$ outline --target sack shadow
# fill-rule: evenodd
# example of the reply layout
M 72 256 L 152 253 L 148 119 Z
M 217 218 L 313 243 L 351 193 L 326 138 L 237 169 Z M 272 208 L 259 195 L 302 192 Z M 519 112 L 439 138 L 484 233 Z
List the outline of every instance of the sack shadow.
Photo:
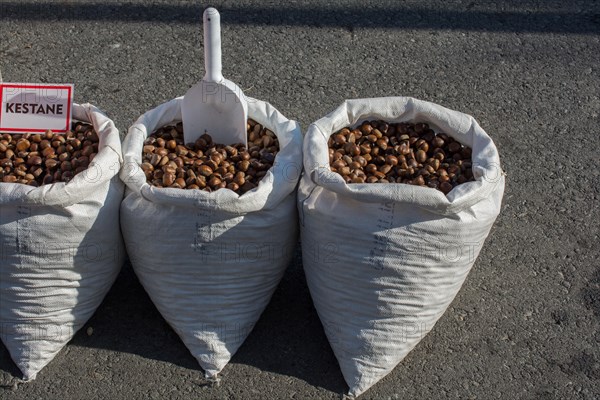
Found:
M 8 377 L 20 377 L 21 373 L 18 368 L 13 362 L 7 349 L 4 344 L 5 343 L 0 342 L 0 378 L 3 372 Z M 0 389 L 9 384 L 9 379 L 0 379 Z
M 293 260 L 271 300 L 252 332 L 232 359 L 231 363 L 249 365 L 262 370 L 296 378 L 304 381 L 313 386 L 318 387 L 337 393 L 346 391 L 347 387 L 327 338 L 312 302 L 302 267 L 300 245 L 295 250 Z
M 302 268 L 300 247 L 296 247 L 293 260 L 265 311 L 244 343 L 223 371 L 224 380 L 223 384 L 227 385 L 227 371 L 232 365 L 239 364 L 251 366 L 260 370 L 291 377 L 304 381 L 310 385 L 339 393 L 347 389 L 337 363 L 312 304 Z M 203 374 L 202 369 L 177 335 L 161 316 L 138 280 L 130 264 L 126 262 L 115 283 L 94 315 L 67 345 L 100 349 L 132 354 L 145 358 L 171 364 Z M 20 373 L 3 344 L 0 348 L 0 377 L 3 373 L 13 377 L 22 377 Z M 85 332 L 91 326 L 95 333 L 90 336 Z M 51 362 L 46 368 L 52 368 Z
M 189 369 L 199 369 L 198 364 L 176 334 L 162 317 L 139 282 L 130 264 L 125 263 L 115 283 L 94 315 L 88 322 L 75 336 L 69 344 L 76 346 L 103 349 L 118 352 L 134 354 L 150 359 L 171 363 Z M 92 327 L 94 331 L 103 333 L 87 336 L 86 327 Z
M 223 372 L 225 386 L 228 367 L 235 364 L 247 365 L 261 370 L 299 379 L 313 386 L 340 393 L 347 389 L 345 382 L 312 303 L 302 268 L 300 246 L 296 247 L 293 259 L 271 300 L 253 330 Z M 126 264 L 111 291 L 87 326 L 102 327 L 103 336 L 89 338 L 83 328 L 72 341 L 72 345 L 100 348 L 127 353 L 197 371 L 203 375 L 202 369 L 178 336 L 162 317 L 144 290 L 130 265 Z

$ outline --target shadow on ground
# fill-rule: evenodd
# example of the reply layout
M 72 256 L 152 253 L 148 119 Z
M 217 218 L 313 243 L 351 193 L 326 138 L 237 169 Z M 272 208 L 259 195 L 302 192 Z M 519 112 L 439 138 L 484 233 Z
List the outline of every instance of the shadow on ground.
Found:
M 345 383 L 312 304 L 301 266 L 300 251 L 298 247 L 292 262 L 266 310 L 250 335 L 229 364 L 249 365 L 260 370 L 300 379 L 311 385 L 340 393 L 346 390 Z M 97 312 L 69 344 L 69 346 L 87 347 L 137 355 L 141 357 L 169 363 L 201 372 L 201 368 L 176 334 L 160 315 L 136 277 L 131 266 L 127 264 Z M 3 344 L 0 348 L 0 369 L 14 376 L 21 376 Z M 90 337 L 85 333 L 88 327 L 94 327 L 94 335 Z M 227 376 L 228 365 L 222 373 Z
M 362 7 L 327 5 L 312 6 L 289 4 L 284 7 L 262 7 L 227 4 L 222 0 L 212 4 L 221 11 L 223 24 L 250 25 L 329 27 L 338 27 L 350 29 L 367 28 L 421 29 L 505 32 L 530 32 L 600 34 L 600 6 L 591 4 L 590 10 L 583 12 L 567 7 L 541 3 L 547 9 L 539 10 L 540 5 L 529 5 L 518 2 L 506 0 L 493 7 L 471 2 L 445 9 L 436 9 L 421 7 L 407 7 L 395 4 L 391 6 L 372 5 L 366 4 Z M 170 4 L 99 2 L 80 3 L 48 2 L 25 3 L 18 1 L 0 3 L 0 20 L 39 20 L 48 21 L 83 20 L 199 24 L 205 5 L 199 3 L 189 4 Z

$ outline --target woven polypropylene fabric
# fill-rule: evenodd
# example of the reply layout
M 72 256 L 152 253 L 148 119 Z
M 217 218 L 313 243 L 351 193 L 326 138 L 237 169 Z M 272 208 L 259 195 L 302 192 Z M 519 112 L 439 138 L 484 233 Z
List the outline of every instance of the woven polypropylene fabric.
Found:
M 125 188 L 117 175 L 122 162 L 119 134 L 112 121 L 96 108 L 88 104 L 80 105 L 74 104 L 73 119 L 92 123 L 100 138 L 99 151 L 87 170 L 79 174 L 69 183 L 56 183 L 35 188 L 31 186 L 0 182 L 0 337 L 26 380 L 34 379 L 39 371 L 47 365 L 94 313 L 115 280 L 123 262 L 124 250 L 119 224 L 119 208 Z
M 302 166 L 302 136 L 297 123 L 288 120 L 269 104 L 249 98 L 249 117 L 269 128 L 278 136 L 280 147 L 274 165 L 256 188 L 240 196 L 231 190 L 223 189 L 213 192 L 151 187 L 139 167 L 144 139 L 158 128 L 181 120 L 181 97 L 164 104 L 144 114 L 130 129 L 124 143 L 125 167 L 121 175 L 128 188 L 121 210 L 122 228 L 127 248 L 133 267 L 143 286 L 162 315 L 178 334 L 210 378 L 215 378 L 246 338 L 268 303 L 290 261 L 297 238 L 296 188 Z
M 304 268 L 313 301 L 352 395 L 358 396 L 390 372 L 435 324 L 457 294 L 473 264 L 500 210 L 504 187 L 504 179 L 497 151 L 492 141 L 472 117 L 434 104 L 406 97 L 348 100 L 334 111 L 309 127 L 304 142 L 304 161 L 305 173 L 301 181 L 298 195 Z M 330 170 L 327 140 L 336 130 L 374 119 L 381 119 L 391 122 L 428 122 L 436 132 L 443 131 L 473 149 L 473 169 L 476 180 L 458 186 L 446 196 L 438 190 L 403 184 L 346 184 L 340 176 Z

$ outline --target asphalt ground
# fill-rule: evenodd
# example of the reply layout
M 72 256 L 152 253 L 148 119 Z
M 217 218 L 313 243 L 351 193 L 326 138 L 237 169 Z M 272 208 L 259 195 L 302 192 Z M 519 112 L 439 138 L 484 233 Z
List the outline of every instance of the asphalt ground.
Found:
M 304 128 L 348 98 L 404 95 L 434 102 L 473 115 L 496 142 L 508 178 L 502 211 L 462 290 L 430 334 L 384 379 L 361 397 L 367 399 L 600 399 L 600 210 L 599 205 L 600 167 L 600 1 L 386 1 L 286 2 L 246 0 L 212 2 L 221 11 L 224 75 L 242 87 L 247 95 L 270 102 L 288 117 L 299 121 Z M 299 249 L 273 299 L 248 339 L 224 370 L 221 387 L 206 386 L 198 364 L 155 309 L 128 264 L 88 326 L 94 328 L 92 337 L 82 330 L 30 384 L 12 387 L 13 375 L 19 375 L 5 348 L 0 345 L 0 399 L 172 399 L 187 398 L 244 399 L 336 399 L 347 389 L 311 301 L 304 279 Z M 122 2 L 44 1 L 1 1 L 0 6 L 0 67 L 5 82 L 75 83 L 75 102 L 89 102 L 108 112 L 122 132 L 144 111 L 182 94 L 204 74 L 200 17 L 206 5 L 199 2 L 136 1 Z

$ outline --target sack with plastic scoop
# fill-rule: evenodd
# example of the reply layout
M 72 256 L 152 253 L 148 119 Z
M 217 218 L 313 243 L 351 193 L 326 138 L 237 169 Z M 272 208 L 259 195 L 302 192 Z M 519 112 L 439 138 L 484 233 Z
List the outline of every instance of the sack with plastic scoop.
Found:
M 215 378 L 246 338 L 268 303 L 290 261 L 297 239 L 296 189 L 301 167 L 301 134 L 297 123 L 287 119 L 269 104 L 251 98 L 248 103 L 249 117 L 272 130 L 278 138 L 280 147 L 273 166 L 255 188 L 241 196 L 226 188 L 210 192 L 197 189 L 158 188 L 148 184 L 141 167 L 144 139 L 159 127 L 181 121 L 181 99 L 177 98 L 146 113 L 131 127 L 123 145 L 125 164 L 121 176 L 128 187 L 121 208 L 122 230 L 132 265 L 143 286 L 162 315 L 178 334 L 205 371 L 208 378 Z
M 205 372 L 207 378 L 214 380 L 247 337 L 270 300 L 290 261 L 297 239 L 296 188 L 302 166 L 302 137 L 298 124 L 286 118 L 268 103 L 245 97 L 239 90 L 237 101 L 247 102 L 247 116 L 274 133 L 280 145 L 272 166 L 253 189 L 241 194 L 227 188 L 222 188 L 209 192 L 195 188 L 157 187 L 149 183 L 142 166 L 145 139 L 159 128 L 183 121 L 184 143 L 194 143 L 195 136 L 208 133 L 216 143 L 231 144 L 246 141 L 246 122 L 224 129 L 232 120 L 222 120 L 227 112 L 218 101 L 201 101 L 218 91 L 205 91 L 207 86 L 202 82 L 183 97 L 172 100 L 142 115 L 130 129 L 123 145 L 125 161 L 121 176 L 128 188 L 121 207 L 122 229 L 133 268 L 150 297 L 162 315 L 178 334 Z M 218 22 L 213 11 L 207 10 L 205 14 L 205 44 L 210 48 L 207 16 L 211 16 L 212 30 Z M 220 73 L 220 61 L 216 63 L 207 62 L 207 80 L 212 65 L 219 65 L 217 77 Z M 203 119 L 196 119 L 197 115 L 209 115 Z M 235 136 L 243 129 L 243 137 Z M 214 57 L 214 52 L 208 52 L 208 57 Z

